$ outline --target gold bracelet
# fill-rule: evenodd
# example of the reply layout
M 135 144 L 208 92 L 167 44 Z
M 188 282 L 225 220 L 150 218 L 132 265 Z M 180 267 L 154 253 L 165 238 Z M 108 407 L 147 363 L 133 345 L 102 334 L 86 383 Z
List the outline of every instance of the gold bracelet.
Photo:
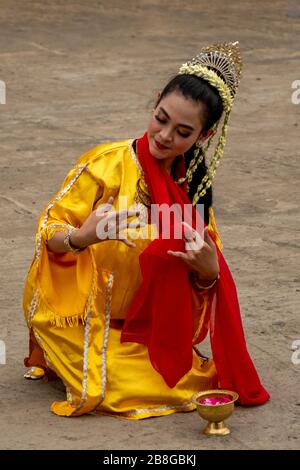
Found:
M 75 231 L 79 229 L 77 228 L 73 227 L 68 230 L 66 235 L 64 238 L 63 242 L 68 252 L 73 252 L 71 253 L 76 254 L 84 250 L 85 248 L 86 247 L 80 248 L 75 248 L 75 247 L 71 245 L 70 238 L 71 234 Z
M 216 283 L 220 276 L 218 273 L 218 275 L 208 286 L 204 286 L 200 285 L 198 280 L 197 278 L 197 274 L 196 272 L 192 272 L 191 275 L 191 280 L 194 288 L 199 291 L 204 290 L 206 290 L 212 288 Z

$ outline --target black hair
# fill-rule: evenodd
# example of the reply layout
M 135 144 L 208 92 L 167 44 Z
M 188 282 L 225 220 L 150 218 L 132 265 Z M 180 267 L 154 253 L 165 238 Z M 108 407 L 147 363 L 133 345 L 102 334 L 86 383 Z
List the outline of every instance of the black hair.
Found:
M 179 74 L 172 78 L 162 91 L 156 104 L 156 107 L 162 99 L 171 93 L 177 91 L 181 93 L 185 97 L 204 104 L 204 115 L 201 117 L 204 118 L 203 127 L 203 132 L 208 131 L 221 118 L 223 111 L 223 103 L 218 91 L 203 79 L 194 75 L 184 74 Z M 189 190 L 188 195 L 191 201 L 202 179 L 206 175 L 207 167 L 204 159 L 198 167 L 189 186 Z M 204 196 L 199 199 L 198 204 L 204 204 L 204 215 L 205 223 L 209 224 L 209 207 L 212 206 L 212 187 L 210 187 Z M 189 164 L 193 157 L 195 146 L 194 144 L 185 154 L 185 160 L 186 168 L 188 168 Z

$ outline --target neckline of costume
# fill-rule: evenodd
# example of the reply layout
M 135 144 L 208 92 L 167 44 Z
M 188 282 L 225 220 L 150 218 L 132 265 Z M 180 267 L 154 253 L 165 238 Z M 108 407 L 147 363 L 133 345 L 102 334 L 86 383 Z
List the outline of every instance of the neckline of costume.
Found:
M 144 172 L 141 164 L 138 158 L 138 155 L 135 149 L 133 144 L 138 140 L 136 139 L 129 139 L 128 144 L 129 151 L 131 156 L 139 171 L 143 179 L 144 179 Z
M 144 176 L 144 172 L 141 164 L 139 160 L 137 149 L 137 144 L 138 138 L 134 139 L 129 139 L 128 142 L 128 148 L 132 158 L 138 169 L 141 175 L 141 179 L 146 189 L 147 185 Z M 172 168 L 170 173 L 168 172 L 169 177 L 170 175 L 176 184 L 176 181 L 174 177 L 175 176 L 175 172 L 176 164 L 179 162 L 174 161 L 174 164 Z

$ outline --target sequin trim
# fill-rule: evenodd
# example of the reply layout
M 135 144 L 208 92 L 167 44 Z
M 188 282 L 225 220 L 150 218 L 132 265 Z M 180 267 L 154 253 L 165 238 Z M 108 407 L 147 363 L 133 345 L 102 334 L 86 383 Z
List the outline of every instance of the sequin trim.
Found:
M 111 298 L 112 286 L 114 277 L 113 273 L 110 273 L 106 288 L 105 311 L 105 321 L 104 332 L 102 352 L 102 370 L 101 375 L 102 387 L 101 402 L 103 402 L 105 397 L 106 381 L 106 374 L 107 368 L 106 359 L 108 339 L 110 322 L 111 306 Z
M 38 290 L 36 290 L 32 298 L 28 312 L 28 326 L 30 327 L 38 306 L 39 300 L 39 294 Z
M 128 142 L 128 149 L 133 160 L 142 176 L 144 175 L 144 173 L 140 163 L 134 151 L 133 146 L 133 139 L 130 139 Z
M 133 139 L 130 139 L 128 143 L 128 149 L 132 158 L 138 169 L 141 175 L 141 179 L 145 188 L 147 188 L 147 185 L 144 178 L 144 172 L 141 165 L 133 148 Z
M 89 311 L 86 321 L 84 335 L 84 344 L 83 365 L 83 372 L 82 391 L 82 395 L 79 407 L 76 411 L 78 411 L 83 406 L 85 402 L 87 397 L 88 367 L 88 349 L 89 335 L 90 323 L 91 311 Z
M 69 229 L 67 228 L 75 228 L 72 225 L 68 224 L 51 224 L 47 225 L 47 228 L 61 228 L 67 230 Z
M 66 186 L 46 208 L 44 217 L 42 221 L 40 230 L 38 235 L 36 247 L 36 261 L 38 261 L 40 257 L 41 244 L 42 236 L 42 232 L 47 222 L 49 216 L 49 212 L 51 209 L 70 189 L 79 177 L 83 171 L 87 168 L 87 164 L 86 164 L 79 165 L 81 164 L 75 166 L 79 169 L 73 178 Z
M 60 377 L 59 373 L 58 372 L 53 365 L 44 349 L 41 338 L 37 332 L 33 330 L 34 334 L 37 341 L 39 345 L 43 352 L 46 364 L 47 364 L 48 368 L 55 372 Z M 66 383 L 62 380 L 63 383 L 66 389 L 67 399 L 68 403 L 72 404 L 73 400 L 72 391 L 72 389 L 66 385 Z
M 138 195 L 138 188 L 137 186 L 136 191 L 134 198 L 134 203 L 132 207 L 132 210 L 136 210 L 140 212 L 139 220 L 147 224 L 149 220 L 149 216 L 148 209 L 140 200 L 139 196 Z M 132 158 L 138 169 L 141 175 L 141 179 L 144 186 L 145 187 L 147 187 L 144 177 L 144 173 L 139 161 L 134 151 L 132 144 L 133 144 L 133 140 L 131 139 L 128 143 L 128 149 Z
M 133 410 L 128 412 L 122 413 L 122 415 L 127 416 L 131 416 L 139 414 L 150 413 L 157 413 L 166 411 L 170 410 L 174 410 L 187 408 L 193 406 L 194 408 L 194 404 L 192 402 L 182 405 L 167 405 L 157 408 L 149 408 Z
M 49 369 L 55 371 L 55 369 L 50 360 L 43 346 L 41 338 L 37 332 L 32 328 L 34 335 L 39 345 L 43 352 L 46 363 Z
M 102 364 L 101 379 L 102 385 L 101 398 L 101 402 L 96 405 L 95 410 L 99 405 L 103 401 L 105 397 L 106 379 L 106 357 L 108 340 L 110 320 L 111 300 L 111 289 L 113 281 L 113 273 L 110 273 L 106 288 L 105 311 L 105 320 L 103 341 L 102 354 Z M 89 334 L 90 322 L 91 311 L 90 310 L 86 320 L 84 338 L 84 349 L 83 370 L 82 397 L 79 405 L 76 410 L 76 414 L 83 407 L 86 401 L 87 397 L 88 373 L 88 338 Z
M 41 338 L 37 332 L 33 330 L 34 334 L 37 341 L 39 345 L 43 352 L 46 364 L 47 364 L 48 368 L 55 372 L 60 378 L 60 376 L 54 367 L 49 358 L 43 346 Z M 65 382 L 62 380 L 63 383 L 66 389 L 66 391 L 67 399 L 68 403 L 72 405 L 73 401 L 72 391 L 71 387 L 67 386 Z

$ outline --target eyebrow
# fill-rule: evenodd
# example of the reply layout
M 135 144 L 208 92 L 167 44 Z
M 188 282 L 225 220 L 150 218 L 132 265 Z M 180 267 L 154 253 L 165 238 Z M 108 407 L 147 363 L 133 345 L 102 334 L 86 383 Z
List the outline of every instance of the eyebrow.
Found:
M 192 126 L 185 124 L 178 124 L 178 126 L 186 128 L 190 130 L 194 131 L 194 128 Z M 169 120 L 170 118 L 170 116 L 169 115 L 163 107 L 161 107 L 160 106 L 159 111 L 162 111 Z

